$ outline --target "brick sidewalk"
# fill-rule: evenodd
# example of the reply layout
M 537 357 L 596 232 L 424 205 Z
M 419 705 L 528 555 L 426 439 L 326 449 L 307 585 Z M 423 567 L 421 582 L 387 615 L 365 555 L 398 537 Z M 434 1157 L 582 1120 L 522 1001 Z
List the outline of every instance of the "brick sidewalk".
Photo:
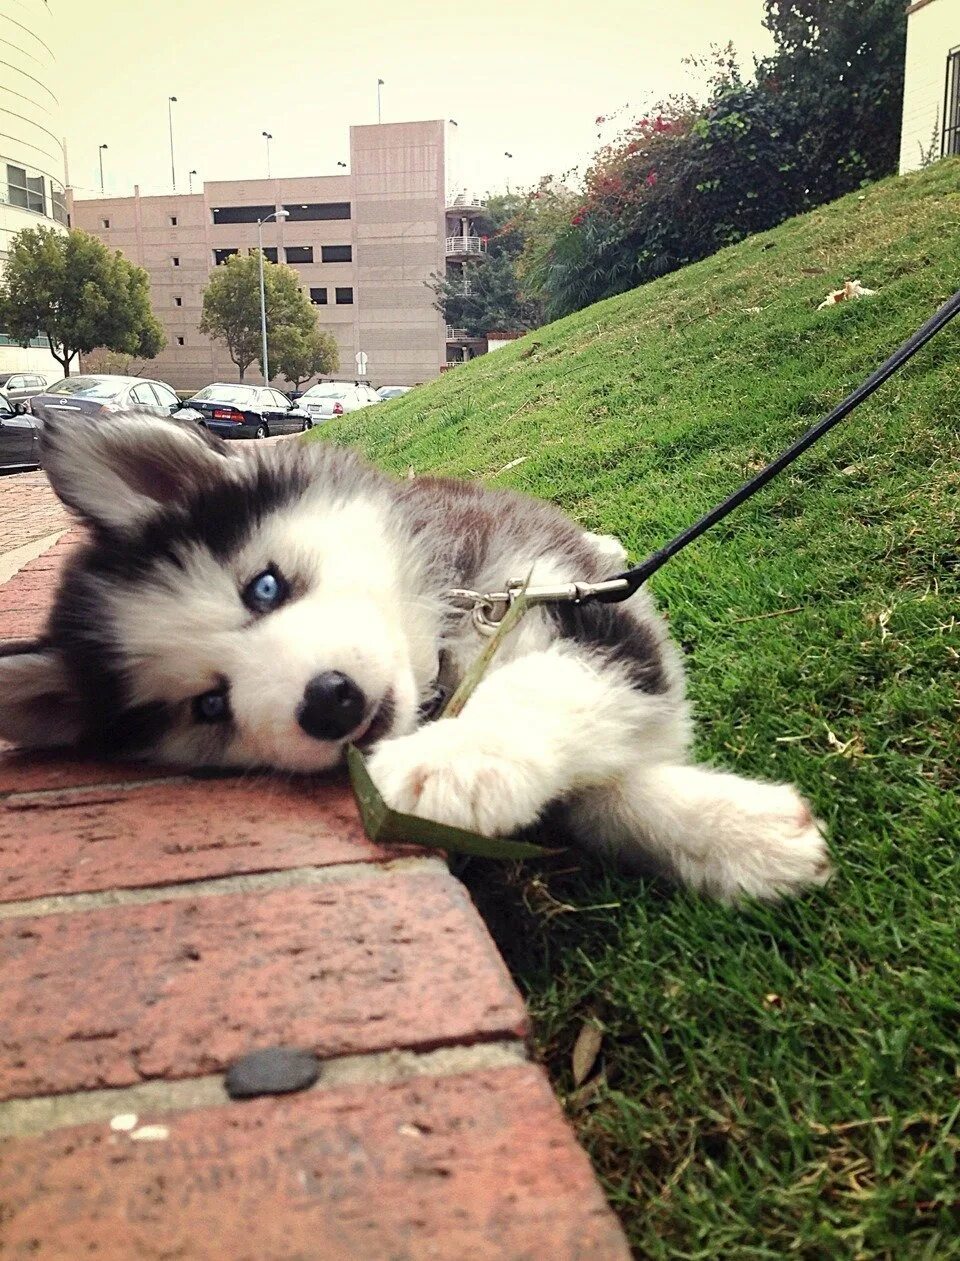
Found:
M 72 524 L 72 520 L 52 491 L 43 472 L 29 472 L 0 477 L 0 555 L 18 548 L 33 541 L 67 529 Z
M 341 781 L 202 780 L 158 770 L 7 753 L 0 755 L 0 1251 L 5 1258 L 170 1258 L 218 1261 L 410 1261 L 467 1257 L 506 1261 L 603 1261 L 628 1257 L 626 1243 L 540 1069 L 526 1059 L 524 1006 L 463 886 L 435 855 L 373 845 L 362 834 L 349 791 Z M 276 1044 L 312 1049 L 322 1060 L 319 1082 L 300 1094 L 230 1103 L 221 1074 L 240 1054 Z M 61 561 L 75 542 L 68 536 L 0 588 L 0 638 L 28 636 L 39 629 Z

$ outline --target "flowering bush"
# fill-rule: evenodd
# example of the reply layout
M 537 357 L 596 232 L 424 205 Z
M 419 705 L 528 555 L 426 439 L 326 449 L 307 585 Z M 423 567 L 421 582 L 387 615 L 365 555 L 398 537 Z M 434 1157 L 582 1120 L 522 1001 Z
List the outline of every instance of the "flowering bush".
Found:
M 895 169 L 897 129 L 895 115 L 902 92 L 905 27 L 904 6 L 897 0 L 765 0 L 766 24 L 776 37 L 777 50 L 747 83 L 740 77 L 731 47 L 716 53 L 707 102 L 678 97 L 663 102 L 598 153 L 586 175 L 584 196 L 574 203 L 549 244 L 528 260 L 526 286 L 541 293 L 548 318 L 555 318 L 689 263 Z

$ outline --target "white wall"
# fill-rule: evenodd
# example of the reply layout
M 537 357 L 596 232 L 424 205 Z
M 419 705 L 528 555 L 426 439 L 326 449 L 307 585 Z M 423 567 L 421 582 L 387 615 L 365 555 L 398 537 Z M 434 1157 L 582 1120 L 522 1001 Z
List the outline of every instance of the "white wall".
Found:
M 918 169 L 931 144 L 931 139 L 935 137 L 934 156 L 939 156 L 942 129 L 947 57 L 950 50 L 960 45 L 960 0 L 929 0 L 911 7 L 908 16 L 905 87 L 899 173 Z
M 0 269 L 7 254 L 11 237 L 25 227 L 55 226 L 51 194 L 55 188 L 62 195 L 65 181 L 65 166 L 59 104 L 55 88 L 55 58 L 52 50 L 55 31 L 54 18 L 47 0 L 0 0 Z M 0 371 L 33 370 L 57 379 L 63 374 L 55 361 L 45 349 L 11 347 L 0 340 Z M 43 210 L 32 210 L 16 205 L 8 177 L 8 165 L 25 170 L 30 178 L 43 177 Z

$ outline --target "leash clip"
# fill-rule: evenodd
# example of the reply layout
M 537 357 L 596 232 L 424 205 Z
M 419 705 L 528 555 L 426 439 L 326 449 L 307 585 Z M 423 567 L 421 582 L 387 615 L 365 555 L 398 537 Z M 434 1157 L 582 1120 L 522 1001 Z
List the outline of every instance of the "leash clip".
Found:
M 514 602 L 522 595 L 529 605 L 568 604 L 581 605 L 605 595 L 623 592 L 631 586 L 626 578 L 616 578 L 594 583 L 576 582 L 551 586 L 530 586 L 516 580 L 507 583 L 504 591 L 482 593 L 467 589 L 454 589 L 448 592 L 448 598 L 459 607 L 471 613 L 474 627 L 481 635 L 492 636 Z

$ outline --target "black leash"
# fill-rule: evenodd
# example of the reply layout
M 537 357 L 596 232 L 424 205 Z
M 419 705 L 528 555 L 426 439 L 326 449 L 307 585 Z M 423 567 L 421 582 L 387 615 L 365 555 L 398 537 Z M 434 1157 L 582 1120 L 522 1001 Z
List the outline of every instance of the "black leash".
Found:
M 910 337 L 836 407 L 775 459 L 726 499 L 636 566 L 618 575 L 610 581 L 626 584 L 613 590 L 601 591 L 586 597 L 607 603 L 618 602 L 630 597 L 669 560 L 755 494 L 864 401 L 960 312 L 960 290 L 946 302 Z
M 505 591 L 482 593 L 460 589 L 447 593 L 452 602 L 472 611 L 476 629 L 486 635 L 494 634 L 507 609 L 522 592 L 528 604 L 572 603 L 581 605 L 592 601 L 615 603 L 629 598 L 670 559 L 754 495 L 864 401 L 960 312 L 960 294 L 959 290 L 946 302 L 910 337 L 836 407 L 775 459 L 718 505 L 636 566 L 603 582 L 594 583 L 578 582 L 549 587 L 538 587 L 515 581 L 508 583 Z

